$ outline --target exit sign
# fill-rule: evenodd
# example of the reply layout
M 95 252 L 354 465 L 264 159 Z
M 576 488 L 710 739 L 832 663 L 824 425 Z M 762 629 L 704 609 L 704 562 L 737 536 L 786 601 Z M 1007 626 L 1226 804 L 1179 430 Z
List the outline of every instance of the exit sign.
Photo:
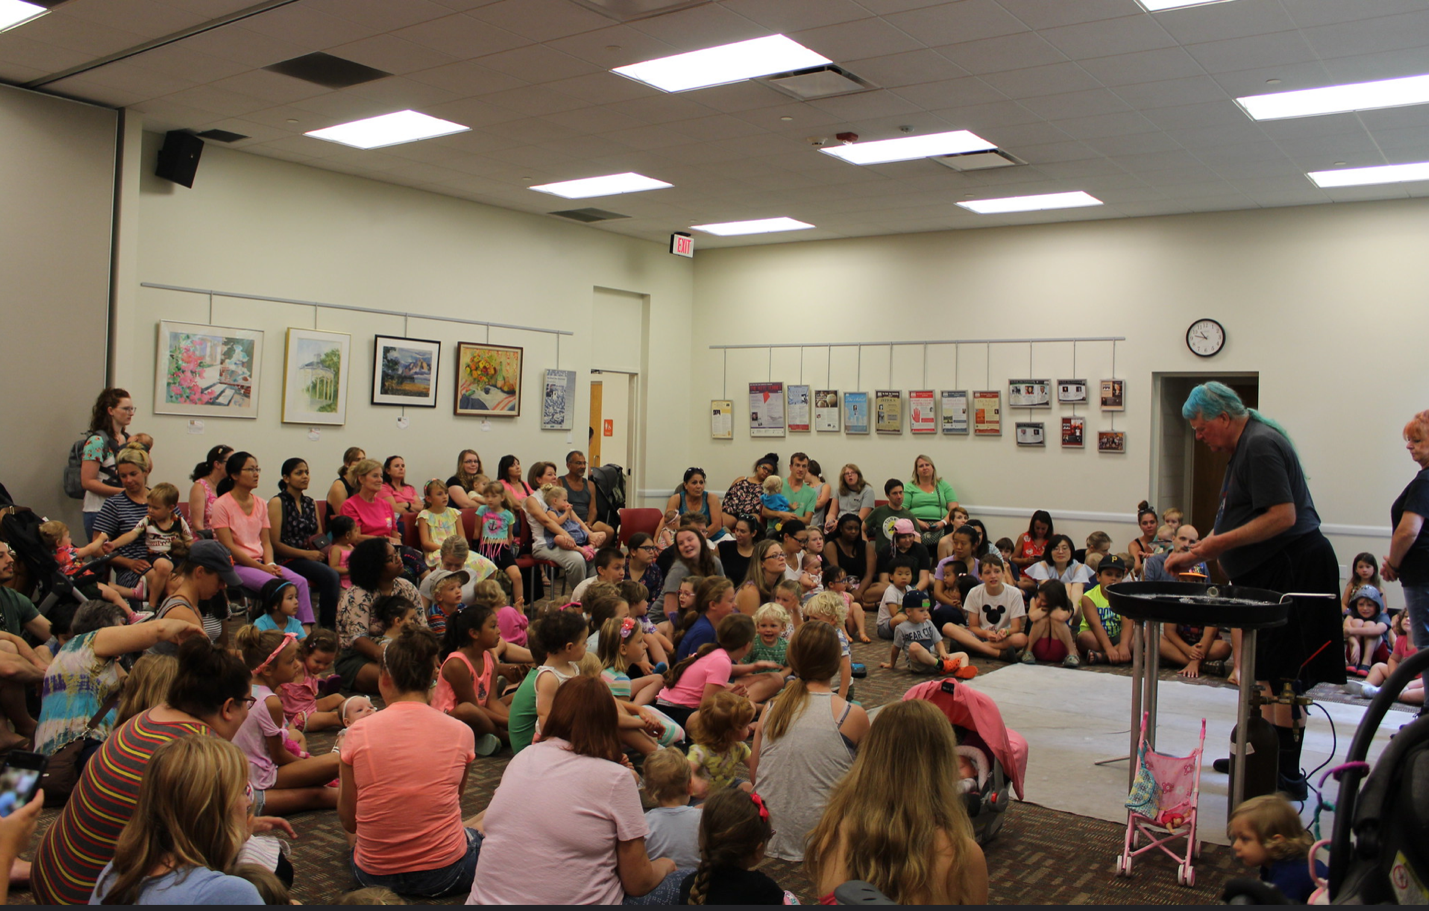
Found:
M 671 235 L 670 253 L 676 255 L 693 258 L 694 248 L 693 239 L 691 235 L 683 233 L 675 233 Z

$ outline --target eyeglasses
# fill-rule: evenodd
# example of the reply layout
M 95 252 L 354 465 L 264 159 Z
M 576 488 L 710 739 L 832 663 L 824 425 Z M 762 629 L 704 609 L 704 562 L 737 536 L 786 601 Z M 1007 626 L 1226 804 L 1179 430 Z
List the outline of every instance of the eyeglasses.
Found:
M 764 559 L 778 559 L 782 560 L 786 559 L 785 554 L 781 552 L 775 553 L 767 553 Z
M 259 473 L 263 470 L 258 466 L 246 466 L 241 470 L 248 472 Z
M 249 695 L 250 696 L 238 697 L 235 701 L 238 703 L 246 710 L 250 709 L 255 705 L 258 700 L 257 697 Z
M 128 406 L 130 407 L 126 407 L 115 409 L 121 412 L 128 413 L 135 413 L 137 409 L 133 406 Z
M 638 550 L 647 551 L 658 552 L 659 547 L 653 544 L 645 544 L 647 545 L 642 545 L 636 548 Z
M 794 540 L 801 545 L 807 544 L 808 540 L 808 536 L 806 535 L 802 537 L 795 536 Z

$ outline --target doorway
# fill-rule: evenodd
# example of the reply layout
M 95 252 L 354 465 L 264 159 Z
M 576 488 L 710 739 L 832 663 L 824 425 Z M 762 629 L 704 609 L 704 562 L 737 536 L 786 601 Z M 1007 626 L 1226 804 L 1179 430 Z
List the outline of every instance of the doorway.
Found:
M 1153 505 L 1162 513 L 1175 506 L 1183 510 L 1184 520 L 1195 527 L 1202 537 L 1210 533 L 1218 511 L 1221 485 L 1231 454 L 1213 452 L 1203 444 L 1197 442 L 1188 424 L 1181 416 L 1181 408 L 1194 385 L 1214 380 L 1224 383 L 1236 392 L 1249 408 L 1258 408 L 1258 373 L 1205 372 L 1153 374 L 1158 406 L 1154 418 L 1153 438 L 1156 450 L 1153 455 L 1151 485 Z M 1212 577 L 1219 582 L 1226 581 L 1218 566 L 1212 565 Z
M 590 391 L 589 463 L 593 466 L 615 463 L 625 470 L 627 478 L 627 497 L 635 486 L 635 438 L 633 418 L 637 411 L 638 374 L 606 370 L 591 370 Z

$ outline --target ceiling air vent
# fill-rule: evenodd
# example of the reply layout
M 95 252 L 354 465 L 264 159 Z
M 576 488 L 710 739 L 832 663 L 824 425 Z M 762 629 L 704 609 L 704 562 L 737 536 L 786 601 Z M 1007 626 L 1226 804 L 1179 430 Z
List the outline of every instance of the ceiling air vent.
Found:
M 240 140 L 249 138 L 248 136 L 225 130 L 217 129 L 210 129 L 196 134 L 200 138 L 228 143 L 232 143 Z
M 289 59 L 262 68 L 332 89 L 340 89 L 388 77 L 391 73 L 321 52 L 316 52 Z
M 586 223 L 617 219 L 629 218 L 630 216 L 597 208 L 582 208 L 580 209 L 565 210 L 548 213 L 549 214 Z
M 806 101 L 856 93 L 870 90 L 872 86 L 864 80 L 834 64 L 830 64 L 762 78 L 756 80 L 800 101 Z
M 932 160 L 951 169 L 959 171 L 972 171 L 1025 165 L 1025 162 L 1000 149 L 955 155 L 936 156 Z
M 711 0 L 573 0 L 579 5 L 600 13 L 614 20 L 624 22 L 648 18 L 708 3 Z

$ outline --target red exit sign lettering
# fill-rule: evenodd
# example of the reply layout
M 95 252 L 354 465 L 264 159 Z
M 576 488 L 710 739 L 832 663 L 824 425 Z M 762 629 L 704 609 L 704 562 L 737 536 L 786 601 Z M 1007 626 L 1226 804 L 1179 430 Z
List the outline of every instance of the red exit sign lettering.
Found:
M 691 235 L 680 233 L 671 234 L 671 242 L 670 251 L 672 254 L 686 257 L 693 257 L 694 249 L 693 239 Z

